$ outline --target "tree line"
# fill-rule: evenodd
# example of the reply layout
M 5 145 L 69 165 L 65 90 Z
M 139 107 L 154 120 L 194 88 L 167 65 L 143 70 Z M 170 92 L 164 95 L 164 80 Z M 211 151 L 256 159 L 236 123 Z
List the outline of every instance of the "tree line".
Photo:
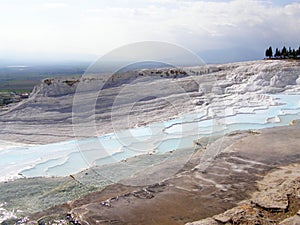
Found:
M 270 47 L 266 49 L 265 54 L 266 58 L 273 59 L 300 59 L 300 45 L 298 49 L 292 49 L 290 46 L 288 49 L 284 46 L 281 50 L 278 48 L 277 47 L 273 55 L 273 50 L 271 46 Z

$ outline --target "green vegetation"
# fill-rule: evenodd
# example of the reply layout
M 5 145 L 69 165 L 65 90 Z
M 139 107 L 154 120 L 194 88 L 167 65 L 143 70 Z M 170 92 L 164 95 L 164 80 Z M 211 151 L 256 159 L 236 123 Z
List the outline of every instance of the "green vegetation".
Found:
M 9 104 L 14 103 L 20 102 L 24 99 L 28 98 L 35 85 L 36 85 L 44 79 L 48 78 L 69 76 L 76 77 L 76 76 L 80 77 L 84 72 L 84 70 L 88 64 L 82 63 L 77 64 L 57 65 L 42 65 L 20 66 L 12 66 L 4 65 L 0 66 L 0 108 Z M 67 84 L 71 86 L 78 81 L 66 81 Z
M 266 48 L 265 54 L 266 58 L 271 59 L 295 59 L 299 60 L 300 58 L 300 45 L 298 49 L 292 49 L 290 46 L 288 50 L 285 46 L 281 50 L 278 48 L 277 47 L 273 56 L 273 50 L 271 46 L 267 49 Z
M 63 65 L 59 64 L 39 65 L 40 64 L 35 65 L 21 66 L 23 67 L 18 66 L 0 65 L 0 92 L 13 92 L 17 93 L 26 92 L 31 92 L 34 86 L 38 84 L 42 80 L 46 78 L 58 77 L 71 76 L 81 76 L 86 68 L 90 64 L 81 62 L 75 63 L 67 63 Z
M 19 102 L 21 100 L 21 96 L 18 95 L 12 92 L 0 92 L 0 106 L 8 105 L 9 104 Z

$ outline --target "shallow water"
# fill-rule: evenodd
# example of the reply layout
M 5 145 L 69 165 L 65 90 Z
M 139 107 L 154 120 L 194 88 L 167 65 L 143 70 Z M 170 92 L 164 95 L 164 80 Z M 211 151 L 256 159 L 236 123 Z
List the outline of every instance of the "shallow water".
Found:
M 277 126 L 288 125 L 292 119 L 300 119 L 300 95 L 285 95 L 271 95 L 279 104 L 265 109 L 261 108 L 245 107 L 235 110 L 227 108 L 221 116 L 213 119 L 206 118 L 206 112 L 201 112 L 185 115 L 179 118 L 163 122 L 150 124 L 146 126 L 121 131 L 94 138 L 76 141 L 77 140 L 68 141 L 52 144 L 37 146 L 24 146 L 5 149 L 0 151 L 0 181 L 9 179 L 19 177 L 18 172 L 27 177 L 46 176 L 64 176 L 76 173 L 84 169 L 94 165 L 102 165 L 121 161 L 134 156 L 151 153 L 155 152 L 159 154 L 168 152 L 176 149 L 193 147 L 193 140 L 216 133 L 225 133 L 236 130 L 258 129 Z

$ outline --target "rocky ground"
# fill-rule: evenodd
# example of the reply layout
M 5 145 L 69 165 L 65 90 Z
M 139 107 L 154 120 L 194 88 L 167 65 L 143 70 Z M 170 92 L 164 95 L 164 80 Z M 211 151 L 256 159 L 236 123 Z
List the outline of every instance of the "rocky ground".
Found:
M 185 225 L 205 225 L 238 224 L 272 224 L 293 225 L 300 224 L 300 164 L 294 164 L 281 167 L 274 171 L 269 173 L 261 180 L 257 182 L 257 186 L 258 190 L 251 195 L 251 198 L 241 202 L 237 206 L 222 213 L 199 221 L 188 223 Z
M 199 148 L 184 168 L 175 175 L 152 185 L 140 186 L 128 185 L 124 182 L 113 184 L 100 191 L 91 193 L 75 201 L 56 206 L 30 216 L 30 224 L 53 224 L 53 220 L 59 221 L 63 224 L 183 224 L 298 224 L 300 205 L 300 156 L 299 152 L 300 144 L 300 125 L 294 122 L 294 125 L 256 131 L 234 132 L 207 145 L 205 139 L 197 141 Z M 167 171 L 170 165 L 163 164 L 158 167 L 154 168 L 147 173 L 130 178 L 126 183 L 131 184 L 146 177 L 155 177 Z M 221 146 L 221 152 L 206 168 L 200 167 L 203 154 Z

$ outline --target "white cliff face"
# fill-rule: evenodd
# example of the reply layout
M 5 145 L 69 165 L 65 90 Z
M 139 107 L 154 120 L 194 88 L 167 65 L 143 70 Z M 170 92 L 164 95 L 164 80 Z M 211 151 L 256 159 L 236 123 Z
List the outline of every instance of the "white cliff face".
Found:
M 163 121 L 187 113 L 194 112 L 200 109 L 216 115 L 224 116 L 228 115 L 266 107 L 277 104 L 268 94 L 281 93 L 300 93 L 300 62 L 284 61 L 266 61 L 245 62 L 220 65 L 210 65 L 199 67 L 191 67 L 182 69 L 153 69 L 128 72 L 121 74 L 108 75 L 108 81 L 105 76 L 91 76 L 63 78 L 51 78 L 43 80 L 39 85 L 35 87 L 29 99 L 24 101 L 0 115 L 0 134 L 2 139 L 29 143 L 47 143 L 74 138 L 73 126 L 75 120 L 82 129 L 79 137 L 88 137 L 130 127 L 139 126 L 156 121 Z M 91 132 L 92 126 L 89 122 L 93 120 L 97 128 L 97 132 Z M 74 109 L 74 100 L 77 105 Z
M 39 97 L 59 97 L 67 95 L 74 95 L 78 86 L 79 83 L 84 84 L 90 89 L 93 88 L 93 84 L 94 79 L 93 78 L 87 79 L 82 79 L 79 77 L 72 77 L 68 78 L 49 78 L 42 80 L 40 84 L 34 87 L 34 88 L 30 96 L 34 98 Z
M 154 79 L 161 80 L 165 78 L 170 78 L 179 80 L 187 77 L 191 77 L 196 80 L 208 74 L 215 76 L 211 79 L 216 83 L 212 91 L 216 94 L 255 92 L 266 93 L 276 93 L 284 91 L 292 87 L 300 84 L 300 64 L 297 62 L 275 61 L 253 61 L 255 62 L 236 63 L 221 65 L 211 65 L 200 67 L 196 67 L 181 69 L 170 69 L 144 70 L 112 75 L 106 84 L 108 85 L 121 85 L 124 83 L 128 83 L 133 84 L 135 80 L 142 82 L 154 81 Z M 81 88 L 85 86 L 86 91 L 93 90 L 99 88 L 99 82 L 103 82 L 104 79 L 100 76 L 87 77 L 81 78 L 77 77 L 65 78 L 53 78 L 45 79 L 37 86 L 33 90 L 32 96 L 36 95 L 46 97 L 58 97 L 75 93 L 79 83 L 81 84 Z M 197 84 L 187 80 L 181 83 L 187 88 L 195 89 Z
M 225 93 L 244 93 L 248 92 L 271 93 L 279 93 L 291 88 L 292 85 L 297 85 L 297 80 L 300 74 L 300 66 L 298 62 L 274 61 L 258 61 L 250 64 L 248 63 L 242 63 L 236 64 L 238 67 L 229 70 L 225 67 L 224 74 L 221 70 L 220 75 L 225 77 L 225 84 L 231 85 L 225 89 Z

